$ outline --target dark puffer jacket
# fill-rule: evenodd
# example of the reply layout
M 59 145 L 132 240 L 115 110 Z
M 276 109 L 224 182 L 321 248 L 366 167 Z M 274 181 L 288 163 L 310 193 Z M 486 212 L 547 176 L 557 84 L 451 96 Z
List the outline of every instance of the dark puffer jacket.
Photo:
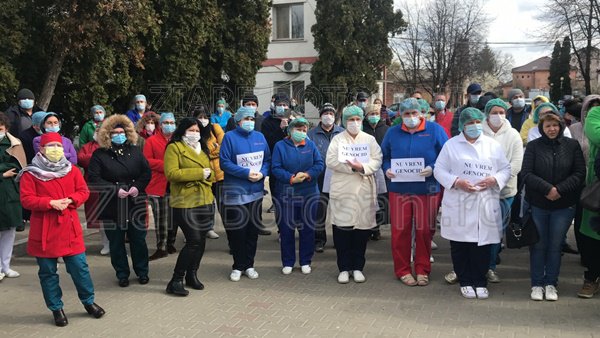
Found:
M 385 135 L 389 128 L 389 127 L 385 122 L 385 120 L 380 120 L 374 127 L 370 124 L 366 118 L 363 121 L 363 131 L 372 136 L 376 139 L 377 143 L 381 146 L 382 143 Z
M 526 188 L 526 198 L 534 207 L 550 210 L 566 208 L 574 205 L 578 200 L 583 186 L 586 173 L 586 168 L 582 150 L 577 141 L 563 136 L 564 125 L 561 121 L 561 129 L 559 135 L 554 139 L 549 138 L 544 134 L 541 122 L 539 126 L 541 137 L 528 143 L 525 152 L 521 174 L 523 175 Z M 553 202 L 545 197 L 553 187 L 556 187 L 561 197 Z

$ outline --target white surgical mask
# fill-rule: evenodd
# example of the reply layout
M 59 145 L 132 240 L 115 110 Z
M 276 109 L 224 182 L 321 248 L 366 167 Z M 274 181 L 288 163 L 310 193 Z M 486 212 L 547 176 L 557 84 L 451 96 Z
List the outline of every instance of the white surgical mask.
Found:
M 325 114 L 321 116 L 321 121 L 323 125 L 328 126 L 332 126 L 335 121 L 335 117 L 331 115 L 327 114 Z
M 403 122 L 407 127 L 411 129 L 414 128 L 419 125 L 420 121 L 420 118 L 417 116 L 412 116 L 410 117 L 405 117 L 403 118 Z
M 182 137 L 182 140 L 190 146 L 192 147 L 196 147 L 197 146 L 199 141 L 200 141 L 200 133 L 198 132 L 186 132 L 185 136 Z
M 145 127 L 146 130 L 150 132 L 154 132 L 156 127 L 155 124 L 147 124 Z
M 512 100 L 512 106 L 519 109 L 525 107 L 525 99 L 523 98 L 517 98 Z
M 0 132 L 0 140 L 4 139 L 4 138 L 6 135 L 6 133 L 4 132 Z
M 470 100 L 469 98 L 471 105 L 475 106 L 473 105 L 477 104 L 481 96 L 482 95 L 477 95 L 472 94 L 468 97 L 470 97 Z
M 362 125 L 361 121 L 348 121 L 346 124 L 348 132 L 352 135 L 357 135 L 361 130 L 362 129 Z
M 203 127 L 205 127 L 209 124 L 209 120 L 205 118 L 201 118 L 203 119 L 199 119 L 199 121 Z
M 503 114 L 496 114 L 492 115 L 489 115 L 488 118 L 490 125 L 496 128 L 500 127 L 503 123 L 504 119 L 505 119 Z

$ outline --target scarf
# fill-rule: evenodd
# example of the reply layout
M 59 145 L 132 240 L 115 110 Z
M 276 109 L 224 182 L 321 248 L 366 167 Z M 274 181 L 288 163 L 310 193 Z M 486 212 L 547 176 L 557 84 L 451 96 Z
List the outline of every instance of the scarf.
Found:
M 30 173 L 39 180 L 46 182 L 57 178 L 61 178 L 67 175 L 72 170 L 72 164 L 63 156 L 60 161 L 55 163 L 50 161 L 39 152 L 38 152 L 33 159 L 31 164 L 21 170 L 15 180 L 18 183 L 22 175 L 26 172 Z

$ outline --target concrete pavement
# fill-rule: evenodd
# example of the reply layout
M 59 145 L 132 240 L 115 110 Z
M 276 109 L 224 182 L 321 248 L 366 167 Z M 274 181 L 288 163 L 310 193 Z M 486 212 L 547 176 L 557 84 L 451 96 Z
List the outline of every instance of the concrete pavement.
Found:
M 436 241 L 440 248 L 435 251 L 430 285 L 426 287 L 405 287 L 394 277 L 389 240 L 389 229 L 384 229 L 382 241 L 369 242 L 365 272 L 367 283 L 341 285 L 336 282 L 337 271 L 331 239 L 324 254 L 315 254 L 312 274 L 303 276 L 297 267 L 289 277 L 281 274 L 280 254 L 276 235 L 260 237 L 256 265 L 260 278 L 252 281 L 245 277 L 238 283 L 228 281 L 232 260 L 227 251 L 226 237 L 222 227 L 216 227 L 222 238 L 208 241 L 199 276 L 207 289 L 201 291 L 190 290 L 189 297 L 179 298 L 166 295 L 164 291 L 175 263 L 176 254 L 151 263 L 150 283 L 142 287 L 134 278 L 129 288 L 119 288 L 109 258 L 98 255 L 101 246 L 99 233 L 90 230 L 86 239 L 89 263 L 96 289 L 96 301 L 108 311 L 102 319 L 94 319 L 87 315 L 78 301 L 74 287 L 62 264 L 60 270 L 66 312 L 70 323 L 64 328 L 54 327 L 51 314 L 45 307 L 37 275 L 37 266 L 33 257 L 17 256 L 12 263 L 13 268 L 21 273 L 21 278 L 0 281 L 1 312 L 0 331 L 3 337 L 80 337 L 85 336 L 116 337 L 258 337 L 351 336 L 436 337 L 459 336 L 508 337 L 581 337 L 600 335 L 600 299 L 581 300 L 576 297 L 583 271 L 575 255 L 564 255 L 557 302 L 534 302 L 529 299 L 529 256 L 527 250 L 503 250 L 503 262 L 497 269 L 503 282 L 490 285 L 490 298 L 486 300 L 467 300 L 460 296 L 458 285 L 447 285 L 442 276 L 451 270 L 449 244 L 436 235 Z M 147 241 L 152 254 L 155 243 L 154 233 L 149 233 Z M 181 249 L 183 242 L 180 233 L 177 246 Z M 272 214 L 265 214 L 265 220 L 272 220 Z

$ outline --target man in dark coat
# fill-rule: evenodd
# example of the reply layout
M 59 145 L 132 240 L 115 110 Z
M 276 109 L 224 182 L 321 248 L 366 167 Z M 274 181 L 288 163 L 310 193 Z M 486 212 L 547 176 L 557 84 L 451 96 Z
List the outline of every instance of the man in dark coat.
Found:
M 35 96 L 31 90 L 24 88 L 17 92 L 17 104 L 8 108 L 5 113 L 8 117 L 10 122 L 10 134 L 18 137 L 22 132 L 32 126 L 32 118 L 33 113 L 43 110 L 35 105 Z

